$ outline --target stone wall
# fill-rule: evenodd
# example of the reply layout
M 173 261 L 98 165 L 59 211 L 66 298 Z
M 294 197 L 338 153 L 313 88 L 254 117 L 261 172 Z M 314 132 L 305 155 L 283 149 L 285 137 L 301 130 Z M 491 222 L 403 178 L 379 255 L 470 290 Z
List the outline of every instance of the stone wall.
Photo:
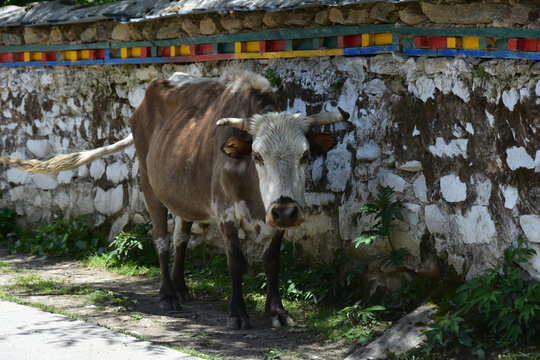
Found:
M 327 126 L 325 130 L 338 135 L 339 144 L 325 156 L 314 158 L 307 175 L 308 220 L 285 236 L 298 241 L 316 258 L 328 261 L 339 247 L 352 260 L 390 249 L 380 239 L 373 248 L 355 249 L 350 240 L 371 225 L 369 218 L 353 225 L 350 217 L 361 205 L 373 201 L 380 186 L 391 185 L 396 191 L 396 197 L 405 203 L 405 220 L 392 233 L 398 247 L 407 247 L 412 253 L 406 264 L 406 272 L 436 277 L 448 264 L 460 275 L 471 276 L 502 257 L 503 249 L 521 237 L 539 253 L 525 271 L 540 280 L 540 217 L 538 213 L 538 195 L 540 191 L 540 153 L 539 144 L 540 116 L 540 67 L 538 63 L 512 60 L 477 61 L 460 58 L 404 58 L 394 55 L 381 55 L 372 57 L 348 57 L 172 65 L 98 67 L 0 68 L 0 154 L 45 159 L 59 153 L 93 148 L 115 142 L 127 135 L 129 118 L 143 97 L 145 86 L 154 78 L 166 78 L 178 70 L 201 76 L 217 76 L 227 67 L 240 67 L 261 73 L 270 66 L 283 81 L 277 90 L 283 109 L 310 113 L 342 107 L 351 114 L 351 123 Z M 138 165 L 133 149 L 95 162 L 91 165 L 53 175 L 32 175 L 0 164 L 0 207 L 14 208 L 26 224 L 49 222 L 55 218 L 90 213 L 114 235 L 127 224 L 144 221 L 147 217 L 137 175 Z M 209 229 L 206 238 L 209 243 L 218 243 L 215 230 Z M 398 281 L 390 276 L 388 282 Z

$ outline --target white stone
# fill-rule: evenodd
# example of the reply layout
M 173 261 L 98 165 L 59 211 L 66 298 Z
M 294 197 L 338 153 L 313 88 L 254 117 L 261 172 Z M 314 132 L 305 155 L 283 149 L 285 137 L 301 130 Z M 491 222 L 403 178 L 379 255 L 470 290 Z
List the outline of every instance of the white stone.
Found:
M 427 202 L 427 191 L 426 180 L 424 174 L 420 174 L 420 176 L 414 181 L 413 186 L 414 192 L 416 197 L 421 201 L 425 203 Z
M 91 163 L 89 171 L 90 171 L 90 175 L 92 178 L 96 180 L 100 178 L 104 174 L 105 170 L 105 163 L 103 160 L 99 159 Z
M 335 194 L 326 192 L 321 193 L 311 192 L 307 192 L 305 193 L 305 197 L 306 205 L 309 206 L 320 205 L 324 205 L 333 202 L 335 199 Z
M 64 191 L 60 191 L 54 198 L 54 202 L 58 207 L 64 211 L 68 210 L 70 202 L 70 199 L 68 193 L 67 195 Z
M 351 155 L 346 146 L 346 142 L 339 144 L 327 153 L 327 158 L 325 162 L 325 165 L 328 170 L 327 178 L 328 182 L 327 188 L 332 191 L 339 192 L 344 191 L 351 174 Z
M 142 102 L 145 94 L 146 84 L 142 85 L 140 85 L 129 91 L 128 96 L 128 100 L 130 104 L 133 108 L 137 108 Z
M 501 190 L 505 199 L 505 201 L 504 206 L 509 209 L 513 209 L 519 197 L 518 189 L 514 187 L 507 185 L 509 186 L 501 186 Z
M 529 89 L 525 88 L 521 88 L 519 93 L 520 99 L 521 103 L 522 102 L 530 97 L 530 93 Z
M 416 128 L 416 124 L 414 127 L 413 133 L 412 131 L 412 136 L 416 136 L 420 135 L 420 131 Z
M 87 165 L 82 165 L 84 166 L 80 166 L 77 170 L 77 176 L 82 178 L 87 176 L 88 174 L 88 169 Z
M 515 88 L 512 88 L 512 89 L 504 91 L 502 95 L 502 100 L 505 106 L 511 111 L 513 111 L 515 106 L 519 100 L 519 94 Z
M 318 157 L 312 162 L 311 167 L 311 171 L 312 181 L 317 182 L 322 179 L 323 173 L 323 168 L 324 162 L 323 157 Z
M 539 173 L 540 171 L 540 150 L 537 150 L 536 152 L 535 159 L 535 163 L 534 161 L 535 167 L 535 173 Z
M 390 170 L 383 169 L 378 172 L 377 176 L 377 180 L 380 185 L 384 187 L 388 186 L 394 189 L 395 192 L 403 192 L 407 183 L 403 178 L 395 174 Z
M 417 172 L 422 170 L 422 163 L 416 160 L 412 160 L 404 163 L 398 166 L 397 165 L 398 169 L 410 172 Z
M 444 94 L 448 94 L 452 91 L 453 83 L 452 85 L 452 80 L 446 76 L 441 76 L 437 75 L 436 77 L 435 75 L 434 81 L 436 88 Z
M 29 140 L 25 143 L 29 151 L 35 156 L 39 158 L 43 158 L 49 154 L 50 148 L 49 141 L 47 140 Z
M 115 162 L 115 163 L 108 165 L 106 169 L 106 173 L 107 179 L 116 184 L 124 180 L 128 177 L 129 172 L 129 168 L 128 167 L 125 163 L 121 162 Z
M 506 161 L 508 165 L 511 170 L 515 170 L 522 167 L 529 169 L 533 169 L 535 166 L 535 162 L 532 158 L 523 147 L 518 147 L 514 146 L 506 150 L 507 157 Z
M 58 182 L 57 181 L 52 175 L 46 174 L 36 174 L 32 176 L 32 181 L 37 188 L 45 190 L 50 190 L 54 189 L 58 186 Z
M 419 223 L 419 215 L 422 208 L 420 205 L 411 203 L 405 203 L 403 204 L 404 208 L 403 214 L 405 219 L 408 224 L 414 227 L 415 226 Z
M 123 205 L 123 188 L 121 184 L 116 187 L 106 191 L 98 187 L 95 195 L 93 200 L 95 208 L 104 215 L 111 215 L 116 213 L 122 209 Z
M 465 128 L 465 129 L 469 134 L 474 135 L 474 129 L 471 123 L 467 122 Z
M 535 88 L 535 92 L 537 97 L 540 97 L 540 80 L 538 80 L 538 82 L 536 84 Z
M 494 116 L 491 114 L 486 110 L 485 111 L 486 117 L 488 122 L 491 128 L 492 127 L 494 126 Z
M 485 181 L 478 181 L 476 186 L 477 194 L 476 204 L 479 205 L 489 205 L 489 203 L 491 196 L 492 184 L 490 180 L 488 179 L 483 180 Z
M 357 149 L 356 154 L 356 158 L 361 161 L 372 161 L 377 159 L 380 158 L 381 154 L 381 150 L 377 143 L 372 139 L 370 139 L 370 141 Z
M 467 185 L 460 181 L 459 177 L 453 174 L 444 176 L 440 178 L 440 186 L 442 195 L 445 200 L 449 202 L 458 202 L 466 200 Z
M 108 237 L 109 241 L 112 241 L 116 235 L 117 235 L 122 231 L 127 224 L 129 220 L 129 213 L 125 212 L 122 216 L 118 217 L 113 223 L 110 229 L 109 235 Z
M 430 145 L 428 148 L 431 153 L 436 156 L 440 157 L 447 156 L 451 157 L 460 156 L 467 158 L 467 151 L 468 139 L 453 139 L 447 144 L 443 138 L 438 137 L 434 145 Z
M 7 174 L 7 178 L 8 182 L 16 184 L 24 184 L 28 182 L 29 178 L 29 173 L 22 170 L 20 170 L 16 168 L 8 168 L 6 172 Z
M 477 205 L 471 207 L 466 216 L 463 217 L 458 215 L 455 219 L 463 242 L 467 244 L 471 244 L 492 243 L 496 237 L 496 230 L 494 222 L 492 220 L 487 207 L 485 206 L 475 206 Z
M 381 95 L 386 91 L 386 87 L 384 81 L 380 79 L 374 79 L 369 82 L 365 85 L 364 91 L 369 94 L 376 95 Z
M 423 77 L 421 77 L 416 81 L 415 86 L 416 92 L 413 91 L 414 95 L 419 98 L 424 102 L 425 102 L 430 98 L 434 99 L 434 93 L 436 88 L 433 80 L 429 78 Z
M 452 92 L 457 96 L 461 98 L 464 102 L 468 103 L 470 98 L 470 94 L 469 90 L 464 82 L 460 80 L 456 80 L 452 88 Z
M 15 202 L 19 200 L 23 200 L 27 199 L 27 195 L 25 191 L 25 187 L 23 186 L 16 186 L 18 187 L 11 188 L 9 191 L 10 197 L 12 202 Z
M 519 221 L 522 229 L 527 239 L 532 242 L 540 243 L 540 216 L 535 214 L 528 215 L 524 215 L 520 216 Z
M 299 112 L 303 114 L 306 114 L 306 104 L 301 99 L 297 98 L 295 98 L 292 106 L 290 107 L 288 107 L 287 111 L 290 112 L 294 113 Z
M 427 227 L 431 234 L 442 234 L 446 233 L 448 229 L 448 225 L 447 220 L 442 214 L 439 209 L 437 205 L 433 204 L 431 205 L 427 205 L 424 209 L 424 214 L 425 220 Z
M 74 175 L 74 171 L 70 170 L 66 170 L 58 173 L 57 178 L 58 183 L 63 184 L 67 184 L 71 183 L 71 180 Z

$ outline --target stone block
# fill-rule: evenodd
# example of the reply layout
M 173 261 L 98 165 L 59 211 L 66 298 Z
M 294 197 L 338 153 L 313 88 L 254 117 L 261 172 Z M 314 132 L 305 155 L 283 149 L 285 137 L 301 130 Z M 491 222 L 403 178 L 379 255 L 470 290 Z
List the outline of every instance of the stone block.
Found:
M 396 7 L 394 4 L 387 2 L 378 2 L 371 8 L 370 15 L 370 19 L 385 22 L 395 22 L 397 19 L 397 14 L 395 13 Z
M 129 25 L 127 24 L 118 24 L 113 28 L 111 36 L 113 40 L 126 42 L 131 40 L 130 33 Z
M 62 30 L 58 27 L 53 27 L 50 32 L 49 39 L 51 43 L 55 44 L 59 44 L 64 42 L 65 40 L 65 36 Z
M 341 9 L 335 7 L 331 7 L 329 11 L 329 21 L 332 23 L 339 24 L 343 24 L 345 23 L 345 19 L 343 13 Z
M 524 147 L 519 147 L 513 146 L 515 147 L 508 148 L 506 151 L 507 156 L 506 161 L 508 166 L 511 170 L 515 170 L 519 168 L 533 169 L 535 167 L 535 163 L 531 156 L 529 155 Z
M 400 20 L 406 24 L 409 25 L 413 26 L 428 20 L 426 16 L 422 13 L 421 9 L 416 6 L 409 6 L 398 12 L 398 13 Z
M 425 203 L 427 202 L 427 191 L 426 180 L 424 174 L 420 174 L 420 176 L 414 181 L 413 185 L 413 189 L 416 197 L 421 201 Z
M 329 25 L 330 23 L 329 17 L 328 10 L 324 9 L 316 13 L 314 20 L 315 23 L 319 25 L 324 26 Z
M 519 217 L 519 222 L 522 229 L 527 239 L 532 242 L 540 243 L 540 216 L 536 214 L 532 214 L 528 215 L 523 215 Z
M 96 193 L 93 200 L 94 205 L 96 209 L 102 214 L 107 216 L 112 215 L 120 211 L 123 207 L 123 188 L 121 184 L 116 187 L 105 191 L 101 187 L 97 187 Z
M 201 20 L 199 25 L 200 27 L 200 33 L 204 35 L 213 35 L 217 33 L 217 28 L 216 24 L 213 19 L 209 18 L 204 18 L 206 19 Z
M 200 30 L 199 26 L 193 21 L 187 18 L 181 18 L 181 26 L 184 31 L 189 35 L 198 35 Z
M 466 200 L 467 190 L 467 185 L 460 180 L 459 177 L 453 174 L 449 174 L 440 178 L 440 187 L 442 195 L 445 200 L 449 202 L 460 202 Z
M 220 19 L 220 23 L 223 28 L 229 32 L 235 32 L 239 30 L 243 29 L 242 21 L 241 20 L 237 18 L 224 17 Z
M 50 150 L 50 145 L 48 140 L 35 140 L 29 139 L 26 143 L 27 148 L 32 154 L 38 158 L 43 158 L 47 156 L 49 154 Z
M 358 9 L 352 9 L 354 10 L 350 10 L 345 20 L 345 24 L 348 25 L 359 25 L 366 24 L 371 22 L 370 19 L 369 11 L 366 9 L 356 10 Z
M 267 27 L 271 28 L 275 28 L 283 26 L 285 14 L 284 16 L 283 13 L 279 12 L 266 12 L 263 17 L 262 21 Z
M 80 34 L 80 40 L 85 43 L 88 43 L 96 41 L 97 31 L 97 25 L 93 24 L 89 26 Z

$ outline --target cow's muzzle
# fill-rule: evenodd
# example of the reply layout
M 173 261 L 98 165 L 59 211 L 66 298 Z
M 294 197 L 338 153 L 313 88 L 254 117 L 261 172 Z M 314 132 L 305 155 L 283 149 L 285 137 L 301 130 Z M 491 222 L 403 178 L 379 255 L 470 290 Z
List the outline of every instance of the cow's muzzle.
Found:
M 287 197 L 282 197 L 271 204 L 266 216 L 266 223 L 275 228 L 284 229 L 297 226 L 304 221 L 304 214 L 302 209 L 297 202 Z

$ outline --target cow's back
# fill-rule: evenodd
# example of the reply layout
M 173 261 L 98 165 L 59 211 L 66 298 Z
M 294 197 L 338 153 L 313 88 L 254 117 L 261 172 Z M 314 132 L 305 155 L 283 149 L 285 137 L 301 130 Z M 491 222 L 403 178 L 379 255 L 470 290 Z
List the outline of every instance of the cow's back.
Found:
M 254 171 L 251 161 L 234 159 L 229 158 L 221 152 L 221 146 L 230 136 L 250 137 L 246 132 L 231 128 L 217 127 L 215 122 L 222 117 L 247 117 L 259 112 L 275 110 L 275 101 L 272 93 L 248 86 L 238 86 L 215 79 L 204 79 L 180 77 L 174 83 L 164 80 L 155 80 L 148 87 L 143 101 L 132 117 L 131 125 L 139 162 L 141 177 L 147 177 L 154 193 L 164 205 L 180 216 L 190 220 L 203 220 L 212 216 L 215 197 L 241 197 L 251 192 L 259 196 L 259 190 L 254 176 L 251 180 L 249 174 Z

